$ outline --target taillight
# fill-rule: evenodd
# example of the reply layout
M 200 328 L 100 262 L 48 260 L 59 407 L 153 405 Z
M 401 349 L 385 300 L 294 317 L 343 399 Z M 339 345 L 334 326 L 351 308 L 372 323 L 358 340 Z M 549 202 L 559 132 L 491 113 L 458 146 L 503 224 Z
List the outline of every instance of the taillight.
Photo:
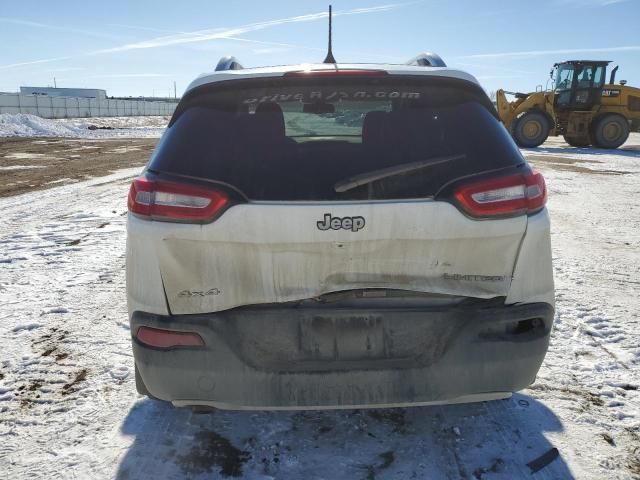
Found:
M 146 345 L 157 348 L 169 348 L 187 346 L 195 347 L 204 346 L 205 344 L 201 336 L 196 333 L 190 332 L 166 330 L 143 326 L 138 329 L 136 336 L 137 340 Z
M 131 213 L 140 216 L 158 220 L 192 222 L 207 222 L 216 217 L 229 203 L 229 196 L 222 191 L 184 183 L 151 179 L 144 177 L 138 177 L 131 185 L 128 200 L 128 208 Z
M 534 172 L 528 174 L 507 176 L 467 183 L 456 188 L 454 192 L 454 196 L 460 206 L 469 214 L 476 217 L 508 216 L 517 214 L 532 213 L 544 207 L 547 197 L 547 193 L 544 178 L 540 173 Z

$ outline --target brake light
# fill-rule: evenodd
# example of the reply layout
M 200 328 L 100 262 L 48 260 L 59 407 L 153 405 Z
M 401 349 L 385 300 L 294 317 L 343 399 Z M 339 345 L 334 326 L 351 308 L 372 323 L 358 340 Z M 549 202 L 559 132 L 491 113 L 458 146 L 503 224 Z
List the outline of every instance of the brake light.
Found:
M 140 342 L 151 347 L 162 348 L 168 348 L 184 346 L 204 346 L 205 344 L 201 336 L 196 333 L 190 332 L 166 330 L 143 326 L 138 329 L 136 337 Z
M 547 194 L 545 182 L 543 176 L 537 172 L 527 174 L 502 177 L 465 184 L 455 189 L 454 196 L 460 206 L 472 216 L 481 217 L 505 216 L 528 213 L 532 213 L 541 209 L 546 204 Z
M 285 77 L 307 77 L 311 76 L 315 77 L 320 76 L 381 76 L 387 75 L 387 72 L 383 70 L 365 69 L 330 69 L 326 70 L 311 70 L 291 71 L 284 74 Z
M 130 188 L 128 200 L 128 208 L 130 212 L 139 216 L 168 221 L 180 221 L 203 222 L 210 221 L 219 214 L 229 203 L 228 195 L 220 190 L 207 188 L 190 184 L 150 179 L 143 176 L 134 180 Z

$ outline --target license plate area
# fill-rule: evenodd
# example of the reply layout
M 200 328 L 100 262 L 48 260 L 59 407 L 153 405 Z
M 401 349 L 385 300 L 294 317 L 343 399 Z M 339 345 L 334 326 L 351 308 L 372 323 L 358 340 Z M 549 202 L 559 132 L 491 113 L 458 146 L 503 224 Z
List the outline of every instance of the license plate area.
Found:
M 333 315 L 329 316 L 315 315 L 303 318 L 300 324 L 299 340 L 301 350 L 307 358 L 317 360 L 344 360 L 348 361 L 377 358 L 385 358 L 387 351 L 385 339 L 386 338 L 382 315 L 368 315 L 348 314 L 346 315 Z

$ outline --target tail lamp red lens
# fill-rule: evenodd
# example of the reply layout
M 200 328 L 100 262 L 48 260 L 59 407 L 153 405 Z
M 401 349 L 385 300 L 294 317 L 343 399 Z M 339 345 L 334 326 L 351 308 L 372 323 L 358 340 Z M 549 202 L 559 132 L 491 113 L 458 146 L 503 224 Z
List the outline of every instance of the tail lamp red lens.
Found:
M 505 216 L 536 212 L 546 205 L 547 193 L 545 182 L 543 176 L 537 172 L 526 174 L 514 175 L 483 180 L 462 185 L 455 189 L 454 196 L 460 206 L 469 214 L 476 217 L 484 217 Z
M 204 346 L 205 344 L 202 338 L 197 333 L 180 331 L 176 331 L 160 329 L 143 326 L 139 328 L 136 336 L 137 340 L 146 345 L 157 348 L 162 348 L 185 347 L 185 346 L 194 347 Z
M 156 220 L 204 222 L 211 220 L 230 204 L 228 195 L 220 190 L 212 189 L 190 184 L 151 179 L 144 177 L 138 177 L 131 185 L 128 200 L 128 210 L 138 216 L 149 217 Z

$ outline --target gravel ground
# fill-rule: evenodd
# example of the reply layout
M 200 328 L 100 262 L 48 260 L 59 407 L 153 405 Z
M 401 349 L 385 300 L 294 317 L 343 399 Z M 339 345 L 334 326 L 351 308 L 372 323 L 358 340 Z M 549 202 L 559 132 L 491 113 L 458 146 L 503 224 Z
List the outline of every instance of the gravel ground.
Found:
M 119 169 L 144 166 L 158 140 L 157 138 L 141 139 L 80 139 L 58 138 L 0 138 L 0 197 L 4 197 L 57 186 L 106 175 Z

